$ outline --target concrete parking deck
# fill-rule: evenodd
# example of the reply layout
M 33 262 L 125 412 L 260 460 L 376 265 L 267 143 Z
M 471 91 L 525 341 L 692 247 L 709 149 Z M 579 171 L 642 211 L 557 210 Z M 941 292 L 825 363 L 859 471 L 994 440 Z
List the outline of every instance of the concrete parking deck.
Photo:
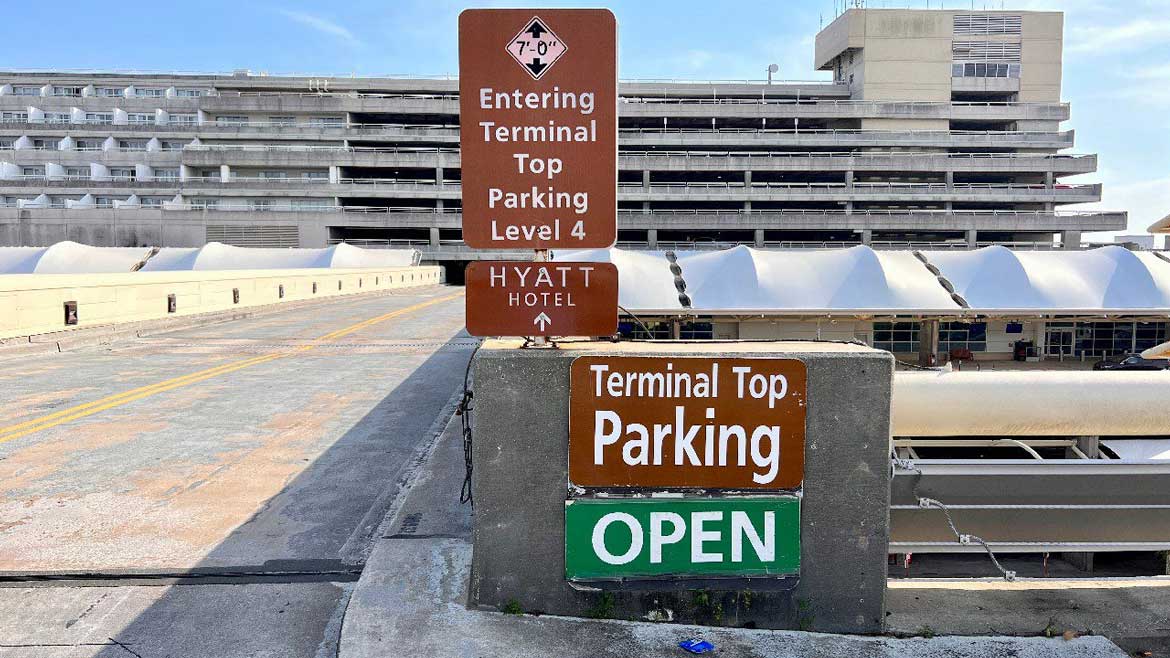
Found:
M 343 571 L 364 559 L 365 542 L 395 492 L 395 484 L 457 390 L 475 342 L 462 333 L 462 293 L 438 286 L 352 298 L 241 322 L 197 328 L 110 346 L 7 362 L 0 375 L 0 535 L 0 576 L 176 573 L 193 571 L 247 573 Z

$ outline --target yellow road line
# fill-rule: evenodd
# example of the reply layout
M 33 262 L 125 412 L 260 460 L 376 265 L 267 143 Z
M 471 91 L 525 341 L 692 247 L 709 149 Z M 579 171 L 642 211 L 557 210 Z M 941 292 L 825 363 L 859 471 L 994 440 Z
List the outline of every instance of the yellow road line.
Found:
M 353 333 L 393 318 L 460 297 L 464 293 L 460 292 L 416 304 L 371 318 L 313 339 L 310 343 L 288 351 L 258 356 L 233 362 L 144 386 L 55 412 L 41 417 L 0 428 L 0 444 L 112 408 L 161 393 L 190 385 L 256 365 L 283 358 L 314 349 L 318 345 Z

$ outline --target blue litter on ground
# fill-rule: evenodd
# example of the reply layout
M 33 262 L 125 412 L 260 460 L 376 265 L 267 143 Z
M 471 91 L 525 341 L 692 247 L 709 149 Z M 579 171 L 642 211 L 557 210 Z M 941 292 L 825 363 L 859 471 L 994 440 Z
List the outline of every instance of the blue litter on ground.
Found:
M 713 651 L 715 647 L 712 643 L 698 638 L 692 638 L 679 643 L 681 648 L 693 654 L 705 654 Z

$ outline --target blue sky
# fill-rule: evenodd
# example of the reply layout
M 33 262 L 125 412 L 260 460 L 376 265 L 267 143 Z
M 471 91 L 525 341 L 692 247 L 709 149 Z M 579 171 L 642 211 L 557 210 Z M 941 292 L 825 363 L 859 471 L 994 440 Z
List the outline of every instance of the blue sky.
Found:
M 450 2 L 443 0 L 352 0 L 328 2 L 206 0 L 199 3 L 11 3 L 4 9 L 8 29 L 0 49 L 0 66 L 20 68 L 86 68 L 229 72 L 241 68 L 278 73 L 358 74 L 454 74 L 457 70 L 456 15 L 466 6 L 529 5 L 533 3 Z M 1099 208 L 1130 210 L 1130 230 L 1140 231 L 1170 211 L 1170 0 L 930 0 L 931 7 L 966 8 L 1052 9 L 1065 11 L 1064 99 L 1072 103 L 1072 121 L 1065 125 L 1078 131 L 1075 151 L 1100 153 L 1099 172 L 1069 180 L 1105 182 L 1105 197 Z M 540 6 L 609 6 L 619 18 L 620 70 L 622 78 L 761 79 L 768 63 L 779 63 L 781 79 L 818 79 L 826 76 L 812 70 L 813 35 L 834 16 L 834 0 L 616 0 L 606 3 L 545 0 Z M 926 0 L 868 0 L 869 7 L 927 6 Z

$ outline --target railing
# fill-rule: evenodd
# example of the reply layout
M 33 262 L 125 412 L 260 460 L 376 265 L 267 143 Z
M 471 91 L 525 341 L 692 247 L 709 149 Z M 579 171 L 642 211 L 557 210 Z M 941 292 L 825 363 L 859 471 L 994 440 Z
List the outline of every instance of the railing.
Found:
M 1054 107 L 1068 108 L 1070 104 L 1059 102 L 1014 102 L 1010 101 L 990 102 L 966 101 L 887 101 L 844 99 L 799 99 L 755 97 L 751 98 L 732 97 L 728 98 L 697 98 L 637 96 L 639 97 L 621 97 L 620 102 L 634 104 L 680 105 L 690 104 L 707 105 L 824 105 L 848 107 L 886 107 L 930 109 L 944 107 L 988 107 L 1027 108 L 1031 107 L 1050 108 Z
M 932 151 L 831 151 L 820 152 L 800 151 L 784 151 L 660 150 L 620 150 L 618 156 L 639 157 L 681 157 L 691 159 L 740 158 L 782 159 L 789 158 L 805 160 L 819 158 L 856 158 L 883 157 L 894 158 L 910 156 L 919 157 L 936 157 L 950 159 L 1001 159 L 1005 160 L 1024 159 L 1065 160 L 1093 159 L 1095 154 L 1078 154 L 1066 153 L 1060 154 L 1038 153 L 951 153 Z
M 1042 160 L 1082 160 L 1095 158 L 1095 154 L 1005 153 L 951 153 L 932 151 L 832 151 L 819 152 L 797 151 L 655 150 L 621 150 L 618 157 L 648 157 L 652 158 L 681 157 L 693 159 L 740 158 L 769 159 L 794 159 L 807 160 L 819 158 L 835 158 L 856 159 L 860 158 L 934 157 L 957 160 L 1014 160 L 1019 159 Z M 228 144 L 218 145 L 192 144 L 184 147 L 184 151 L 205 152 L 326 152 L 416 154 L 459 154 L 461 149 L 454 147 L 359 147 L 336 145 L 300 145 Z
M 647 188 L 638 182 L 619 182 L 618 187 L 625 190 L 668 190 L 683 191 L 708 190 L 785 190 L 827 193 L 838 192 L 843 194 L 887 191 L 892 194 L 927 193 L 943 193 L 972 190 L 1005 191 L 1027 191 L 1061 193 L 1077 191 L 1096 192 L 1100 184 L 1059 184 L 1050 187 L 1044 184 L 982 183 L 957 183 L 953 184 L 926 182 L 871 182 L 839 183 L 777 182 L 707 181 L 703 182 L 654 182 Z M 341 178 L 334 182 L 326 178 L 293 178 L 232 176 L 225 180 L 218 176 L 204 177 L 190 177 L 179 180 L 149 181 L 126 177 L 93 178 L 89 180 L 100 181 L 147 183 L 160 182 L 184 184 L 191 183 L 213 183 L 219 185 L 293 186 L 314 185 L 390 186 L 396 188 L 461 190 L 461 181 L 408 178 Z M 0 180 L 33 181 L 51 182 L 63 179 L 63 175 L 36 174 L 9 176 Z
M 844 135 L 876 138 L 895 137 L 900 140 L 908 138 L 935 138 L 960 136 L 1033 137 L 1059 137 L 1061 141 L 1071 141 L 1071 133 L 1058 131 L 935 130 L 813 129 L 771 128 L 679 128 L 669 127 L 619 127 L 619 134 L 672 134 L 713 135 L 722 134 L 839 136 Z M 350 130 L 372 132 L 407 131 L 450 131 L 456 136 L 460 127 L 456 124 L 353 123 L 325 124 L 250 121 L 244 122 L 223 122 L 211 120 L 193 124 L 189 122 L 161 124 L 116 124 L 106 121 L 71 121 L 69 125 L 80 126 L 107 126 L 137 130 L 154 129 L 164 132 L 176 129 L 188 129 L 202 131 L 216 130 L 220 131 L 254 129 L 269 129 Z M 10 119 L 0 119 L 0 124 L 49 125 L 44 119 Z
M 1086 217 L 1115 214 L 1119 214 L 1124 211 L 1095 210 L 1091 211 L 1058 211 L 996 210 L 984 209 L 949 211 L 941 209 L 860 209 L 849 212 L 839 209 L 764 209 L 748 211 L 741 209 L 658 209 L 647 212 L 641 210 L 623 209 L 618 211 L 618 215 L 634 218 L 648 215 L 689 216 L 745 215 L 810 217 L 827 216 L 840 217 L 893 216 L 910 215 L 965 216 L 1062 217 Z M 151 206 L 150 210 L 248 210 L 260 212 L 273 211 L 288 211 L 335 212 L 369 214 L 410 214 L 461 215 L 461 208 L 453 207 L 440 208 L 404 206 L 371 206 L 320 204 L 296 208 L 274 206 L 254 203 L 218 204 L 207 206 L 197 204 L 166 202 L 161 208 Z M 16 207 L 16 203 L 10 200 L 5 207 Z
M 856 209 L 852 211 L 846 211 L 842 209 L 753 209 L 749 211 L 739 208 L 731 209 L 652 209 L 649 214 L 662 215 L 713 215 L 740 214 L 759 215 L 763 214 L 800 215 L 894 215 L 918 214 L 957 215 L 1053 216 L 1058 217 L 1093 216 L 1103 214 L 1110 214 L 1123 211 L 1051 211 L 977 209 L 948 211 L 944 209 Z M 618 214 L 639 215 L 647 212 L 639 209 L 620 209 Z
M 357 75 L 352 72 L 335 73 L 309 72 L 266 72 L 254 74 L 248 70 L 243 77 L 235 72 L 134 69 L 102 69 L 80 68 L 57 69 L 47 68 L 7 68 L 2 73 L 50 75 L 56 77 L 67 75 L 123 75 L 197 77 L 234 79 L 297 78 L 366 79 L 382 78 L 420 80 L 458 80 L 457 74 L 449 73 L 436 74 L 386 73 Z M 740 79 L 630 78 L 620 82 L 639 83 L 721 84 L 807 84 L 844 85 L 844 81 L 822 80 L 786 80 Z
M 614 246 L 619 249 L 638 251 L 690 251 L 723 250 L 741 246 L 764 249 L 846 249 L 863 245 L 858 241 L 765 241 L 761 247 L 754 247 L 752 241 L 659 241 L 652 247 L 647 242 L 631 241 L 619 241 Z M 466 248 L 464 240 L 441 240 L 437 245 L 425 239 L 352 239 L 330 238 L 328 244 L 347 244 L 369 248 L 389 248 L 410 247 L 425 250 L 437 248 Z M 864 246 L 877 250 L 968 250 L 972 247 L 964 241 L 874 241 Z M 1050 242 L 980 242 L 977 247 L 1000 246 L 1017 250 L 1058 250 L 1063 248 L 1063 244 Z
M 865 191 L 874 190 L 941 192 L 975 189 L 996 190 L 1097 190 L 1098 184 L 1058 184 L 1050 187 L 1045 184 L 983 183 L 956 183 L 952 184 L 932 182 L 877 182 L 831 183 L 773 182 L 713 181 L 715 182 L 651 182 L 649 189 L 661 188 L 676 189 L 760 189 L 855 190 Z M 630 189 L 646 189 L 642 182 L 619 182 L 619 188 Z

